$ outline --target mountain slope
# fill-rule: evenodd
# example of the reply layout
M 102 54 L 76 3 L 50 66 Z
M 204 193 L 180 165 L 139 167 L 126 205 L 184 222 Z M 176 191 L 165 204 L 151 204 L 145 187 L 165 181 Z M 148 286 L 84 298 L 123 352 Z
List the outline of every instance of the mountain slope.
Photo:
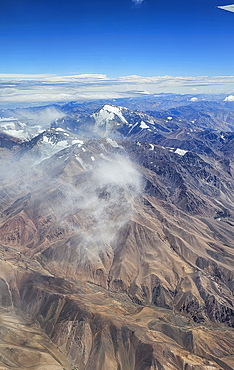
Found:
M 12 194 L 10 203 L 2 202 L 0 237 L 2 248 L 2 278 L 6 285 L 2 293 L 2 304 L 8 307 L 12 305 L 36 319 L 71 363 L 79 368 L 89 369 L 124 366 L 128 369 L 151 369 L 155 368 L 182 369 L 186 366 L 192 369 L 230 369 L 233 355 L 234 298 L 233 267 L 234 263 L 233 242 L 234 207 L 232 173 L 212 164 L 209 159 L 190 152 L 185 153 L 148 144 L 118 141 L 109 138 L 89 140 L 81 146 L 77 144 L 64 149 L 48 159 L 41 162 L 22 177 L 3 189 Z
M 178 120 L 181 122 L 185 121 L 193 125 L 194 127 L 203 129 L 224 131 L 228 132 L 229 131 L 233 132 L 234 128 L 233 122 L 234 118 L 234 106 L 233 102 L 223 101 L 198 101 L 187 105 L 175 107 L 171 109 L 162 111 L 147 111 L 146 113 L 154 117 L 164 119 L 168 116 L 172 116 L 172 120 Z
M 232 133 L 200 129 L 169 115 L 158 119 L 121 107 L 106 104 L 101 108 L 84 119 L 62 117 L 55 122 L 54 127 L 63 121 L 62 126 L 46 130 L 31 140 L 24 142 L 3 135 L 2 144 L 0 191 L 0 317 L 1 321 L 0 344 L 0 369 L 24 368 L 26 360 L 28 368 L 79 369 L 88 370 L 121 369 L 132 370 L 179 369 L 199 370 L 234 369 L 234 201 Z M 18 324 L 24 333 L 19 335 Z

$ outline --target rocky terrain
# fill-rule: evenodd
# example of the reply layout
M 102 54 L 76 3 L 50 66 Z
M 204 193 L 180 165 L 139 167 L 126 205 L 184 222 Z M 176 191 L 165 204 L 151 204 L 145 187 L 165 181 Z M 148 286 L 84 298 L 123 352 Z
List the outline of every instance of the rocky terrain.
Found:
M 146 114 L 111 105 L 105 105 L 77 124 L 77 131 L 63 128 L 49 129 L 32 140 L 23 142 L 5 135 L 1 142 L 1 154 L 0 230 L 0 369 L 30 369 L 136 370 L 175 369 L 197 370 L 234 369 L 234 200 L 232 132 L 206 130 L 198 128 L 172 126 L 173 119 L 153 119 Z

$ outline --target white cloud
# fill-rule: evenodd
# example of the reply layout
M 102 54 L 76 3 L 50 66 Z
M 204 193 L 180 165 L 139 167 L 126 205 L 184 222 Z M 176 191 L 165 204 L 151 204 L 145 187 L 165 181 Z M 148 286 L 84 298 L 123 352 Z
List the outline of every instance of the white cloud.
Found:
M 224 101 L 228 101 L 231 102 L 229 101 L 234 101 L 234 95 L 230 95 L 224 99 Z
M 190 100 L 190 101 L 194 102 L 198 100 L 196 97 L 192 97 Z
M 22 109 L 21 110 L 14 113 L 20 121 L 25 121 L 29 123 L 31 122 L 34 125 L 39 125 L 46 128 L 53 122 L 57 119 L 61 118 L 65 116 L 65 114 L 52 107 L 48 107 L 36 112 L 36 113 L 27 109 L 26 110 Z
M 38 78 L 42 79 L 50 76 L 52 75 L 46 74 L 1 74 L 0 72 L 0 79 L 5 78 L 9 79 L 13 78 L 28 79 L 33 79 Z
M 178 93 L 187 94 L 191 93 L 191 89 L 198 93 L 208 93 L 220 91 L 234 90 L 234 76 L 217 76 L 213 77 L 201 76 L 194 77 L 186 76 L 158 76 L 144 77 L 136 75 L 127 76 L 123 76 L 116 78 L 110 78 L 103 74 L 87 74 L 67 76 L 33 75 L 5 75 L 0 75 L 0 99 L 1 105 L 23 103 L 34 103 L 78 101 L 101 99 L 111 99 L 125 97 L 130 97 L 153 94 L 166 93 Z

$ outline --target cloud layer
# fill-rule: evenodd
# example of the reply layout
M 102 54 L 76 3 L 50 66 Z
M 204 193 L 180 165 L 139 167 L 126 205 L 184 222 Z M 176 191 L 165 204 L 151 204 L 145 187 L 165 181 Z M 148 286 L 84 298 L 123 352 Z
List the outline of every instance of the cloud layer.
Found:
M 185 76 L 164 76 L 144 77 L 136 75 L 126 76 L 115 78 L 110 78 L 103 74 L 87 74 L 67 76 L 29 75 L 0 75 L 0 101 L 1 105 L 23 103 L 37 103 L 56 102 L 77 101 L 103 99 L 109 99 L 163 93 L 190 93 L 195 90 L 198 93 L 231 93 L 234 89 L 234 76 L 219 76 L 215 77 L 199 76 L 195 77 Z

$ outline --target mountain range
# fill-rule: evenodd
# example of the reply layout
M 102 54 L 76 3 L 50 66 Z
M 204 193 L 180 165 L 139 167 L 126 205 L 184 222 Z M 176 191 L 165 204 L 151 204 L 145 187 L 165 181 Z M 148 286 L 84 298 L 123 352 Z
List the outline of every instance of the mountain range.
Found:
M 0 195 L 0 369 L 20 369 L 145 370 L 209 370 L 234 368 L 234 244 L 233 122 L 232 118 L 234 102 L 191 100 L 192 96 L 180 97 L 163 97 L 148 100 L 145 112 L 107 102 L 91 112 L 92 103 L 85 103 L 89 108 L 87 113 L 79 113 L 80 105 L 75 103 L 65 104 L 51 123 L 51 117 L 39 125 L 46 129 L 38 134 L 38 129 L 25 121 L 24 138 L 7 131 L 5 125 L 0 136 L 0 162 L 1 166 Z M 168 108 L 158 111 L 147 108 L 161 105 Z

